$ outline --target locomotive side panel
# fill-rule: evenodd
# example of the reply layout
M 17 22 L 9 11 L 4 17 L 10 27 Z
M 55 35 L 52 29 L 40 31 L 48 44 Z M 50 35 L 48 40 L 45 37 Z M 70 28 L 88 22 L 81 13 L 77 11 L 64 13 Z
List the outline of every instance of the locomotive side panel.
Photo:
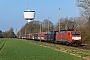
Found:
M 65 32 L 63 35 L 63 39 L 65 43 L 70 43 L 70 36 L 68 32 Z

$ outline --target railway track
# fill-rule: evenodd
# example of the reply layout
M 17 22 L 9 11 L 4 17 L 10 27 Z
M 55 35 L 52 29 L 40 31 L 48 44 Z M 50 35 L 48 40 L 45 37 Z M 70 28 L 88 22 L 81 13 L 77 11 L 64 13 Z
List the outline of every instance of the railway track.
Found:
M 87 45 L 83 44 L 79 46 L 75 46 L 71 45 L 73 46 L 69 46 L 62 44 L 57 44 L 59 45 L 69 47 L 73 48 L 86 50 L 90 50 L 90 45 Z
M 88 45 L 80 45 L 82 46 L 78 46 L 78 48 L 88 50 L 90 50 L 90 46 Z
M 83 44 L 79 46 L 68 46 L 64 44 L 56 43 L 58 44 L 55 43 L 54 45 L 58 45 L 63 46 L 74 48 L 86 50 L 90 50 L 90 45 L 87 45 Z M 36 41 L 37 43 L 41 40 L 33 40 Z M 42 41 L 40 42 L 46 43 L 48 42 Z M 54 43 L 49 43 L 52 44 Z

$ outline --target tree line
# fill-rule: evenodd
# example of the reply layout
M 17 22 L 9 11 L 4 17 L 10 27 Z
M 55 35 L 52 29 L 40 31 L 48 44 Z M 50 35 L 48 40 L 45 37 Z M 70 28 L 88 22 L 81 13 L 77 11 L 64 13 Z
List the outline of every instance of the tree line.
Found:
M 13 31 L 13 28 L 10 28 L 10 30 L 3 32 L 0 30 L 0 38 L 15 38 L 16 36 Z
M 25 35 L 23 34 L 36 33 L 38 32 L 39 34 L 40 30 L 40 24 L 41 26 L 41 30 L 42 32 L 51 31 L 59 31 L 59 21 L 60 23 L 60 29 L 62 30 L 73 29 L 74 27 L 74 18 L 69 18 L 71 19 L 66 18 L 62 18 L 58 20 L 58 22 L 54 25 L 50 20 L 46 19 L 43 20 L 43 22 L 37 21 L 34 20 L 28 23 L 27 23 L 23 26 L 22 27 L 18 32 L 18 34 Z

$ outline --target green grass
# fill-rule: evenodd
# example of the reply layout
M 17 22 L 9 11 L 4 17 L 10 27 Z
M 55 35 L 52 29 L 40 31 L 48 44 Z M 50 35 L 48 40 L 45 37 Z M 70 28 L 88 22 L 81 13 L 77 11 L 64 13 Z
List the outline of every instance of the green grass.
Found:
M 6 40 L 4 40 L 0 39 L 0 50 L 3 48 L 6 42 Z
M 54 50 L 53 49 L 44 47 L 39 45 L 40 44 L 35 44 L 29 41 L 24 40 L 12 39 L 4 39 L 3 40 L 7 40 L 3 48 L 2 49 L 1 51 L 0 49 L 0 59 L 3 60 L 84 60 L 84 59 L 70 55 L 69 54 Z M 2 39 L 0 39 L 1 41 Z

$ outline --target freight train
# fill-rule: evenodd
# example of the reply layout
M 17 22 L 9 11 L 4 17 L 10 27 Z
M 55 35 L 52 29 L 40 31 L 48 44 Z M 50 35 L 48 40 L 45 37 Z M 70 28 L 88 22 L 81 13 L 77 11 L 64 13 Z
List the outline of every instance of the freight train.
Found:
M 53 32 L 54 31 L 49 32 L 45 32 L 37 33 L 28 34 L 24 37 L 23 38 L 27 39 L 31 39 L 44 41 L 54 43 L 60 43 L 70 45 L 74 45 L 72 44 L 77 45 L 81 45 L 82 43 L 82 36 L 80 31 L 76 30 L 63 30 L 59 32 L 55 31 Z

